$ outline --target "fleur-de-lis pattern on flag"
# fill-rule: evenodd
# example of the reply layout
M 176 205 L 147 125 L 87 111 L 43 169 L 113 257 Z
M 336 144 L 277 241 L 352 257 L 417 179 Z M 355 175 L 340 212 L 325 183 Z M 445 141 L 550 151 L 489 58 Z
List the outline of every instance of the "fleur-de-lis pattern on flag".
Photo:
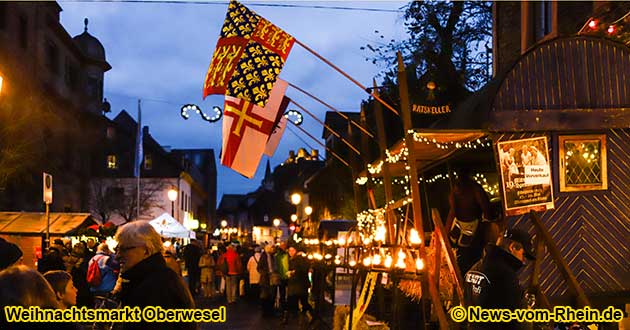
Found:
M 296 39 L 236 1 L 231 1 L 215 52 L 206 76 L 204 87 L 204 98 L 211 94 L 223 94 L 245 100 L 261 107 L 265 106 L 269 97 L 271 90 Z

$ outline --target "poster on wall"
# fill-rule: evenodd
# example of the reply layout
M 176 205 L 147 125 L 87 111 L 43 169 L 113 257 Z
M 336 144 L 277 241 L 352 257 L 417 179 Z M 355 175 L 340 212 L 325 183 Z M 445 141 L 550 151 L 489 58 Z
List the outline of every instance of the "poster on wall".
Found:
M 501 172 L 501 181 L 503 193 L 503 204 L 506 216 L 510 216 L 528 213 L 530 210 L 541 211 L 554 208 L 553 192 L 547 140 L 546 136 L 524 139 L 498 142 L 498 156 Z

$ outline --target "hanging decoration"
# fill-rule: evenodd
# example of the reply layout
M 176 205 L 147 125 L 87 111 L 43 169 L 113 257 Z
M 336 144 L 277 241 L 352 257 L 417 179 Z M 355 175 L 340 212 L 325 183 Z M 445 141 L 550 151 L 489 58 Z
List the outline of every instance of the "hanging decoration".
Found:
M 357 329 L 357 325 L 368 307 L 372 297 L 379 273 L 377 272 L 369 272 L 364 282 L 362 290 L 358 300 L 358 304 L 352 312 L 352 325 L 351 329 Z M 344 329 L 348 329 L 349 323 L 350 315 L 348 315 L 345 324 Z
M 200 107 L 194 104 L 187 104 L 183 106 L 182 105 L 180 113 L 182 117 L 186 120 L 188 120 L 190 116 L 188 112 L 193 111 L 200 115 L 203 120 L 213 123 L 221 119 L 223 113 L 220 107 L 216 106 L 212 106 L 213 115 L 208 115 L 202 111 Z
M 303 116 L 299 111 L 291 109 L 284 113 L 284 116 L 289 120 L 293 122 L 296 126 L 300 126 L 302 124 L 303 120 Z

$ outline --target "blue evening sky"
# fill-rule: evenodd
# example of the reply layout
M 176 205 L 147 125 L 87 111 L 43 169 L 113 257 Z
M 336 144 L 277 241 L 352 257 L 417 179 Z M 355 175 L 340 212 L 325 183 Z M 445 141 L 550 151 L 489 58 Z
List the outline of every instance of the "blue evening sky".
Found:
M 174 148 L 212 148 L 215 152 L 218 176 L 218 201 L 223 194 L 245 193 L 257 189 L 262 179 L 267 158 L 264 155 L 255 177 L 250 180 L 227 168 L 220 165 L 221 129 L 220 122 L 211 124 L 194 115 L 187 121 L 180 116 L 180 105 L 193 102 L 207 112 L 215 105 L 223 107 L 223 96 L 213 94 L 202 101 L 202 90 L 204 79 L 227 9 L 227 2 L 198 4 L 190 3 L 70 2 L 61 1 L 61 23 L 72 37 L 83 32 L 83 18 L 89 18 L 88 32 L 99 39 L 105 48 L 107 60 L 113 67 L 105 76 L 104 93 L 111 105 L 111 119 L 124 108 L 135 118 L 137 114 L 137 99 L 142 99 L 142 124 L 150 127 L 151 134 L 160 144 Z M 407 2 L 346 1 L 340 2 L 298 1 L 244 2 L 246 6 L 292 35 L 348 73 L 365 86 L 372 86 L 372 78 L 383 70 L 365 59 L 369 52 L 359 49 L 367 44 L 375 45 L 405 38 L 401 12 L 390 12 L 261 6 L 257 4 L 370 8 L 396 10 L 404 6 Z M 351 82 L 296 44 L 289 56 L 280 77 L 312 93 L 341 111 L 358 111 L 361 101 L 368 95 Z M 284 161 L 290 151 L 302 147 L 310 149 L 302 140 L 325 155 L 325 149 L 290 125 L 297 136 L 287 129 L 275 154 L 270 160 L 272 168 Z M 327 109 L 290 86 L 286 94 L 323 120 Z M 319 139 L 322 133 L 322 126 L 305 114 L 303 127 Z

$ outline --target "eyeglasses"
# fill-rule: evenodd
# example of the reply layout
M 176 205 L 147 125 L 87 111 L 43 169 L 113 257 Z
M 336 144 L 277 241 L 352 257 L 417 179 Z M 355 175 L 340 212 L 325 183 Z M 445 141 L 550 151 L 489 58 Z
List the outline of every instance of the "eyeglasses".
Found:
M 118 246 L 113 250 L 118 254 L 120 254 L 125 253 L 131 250 L 136 248 L 143 247 L 143 245 L 139 245 L 135 246 L 130 246 L 128 247 Z

